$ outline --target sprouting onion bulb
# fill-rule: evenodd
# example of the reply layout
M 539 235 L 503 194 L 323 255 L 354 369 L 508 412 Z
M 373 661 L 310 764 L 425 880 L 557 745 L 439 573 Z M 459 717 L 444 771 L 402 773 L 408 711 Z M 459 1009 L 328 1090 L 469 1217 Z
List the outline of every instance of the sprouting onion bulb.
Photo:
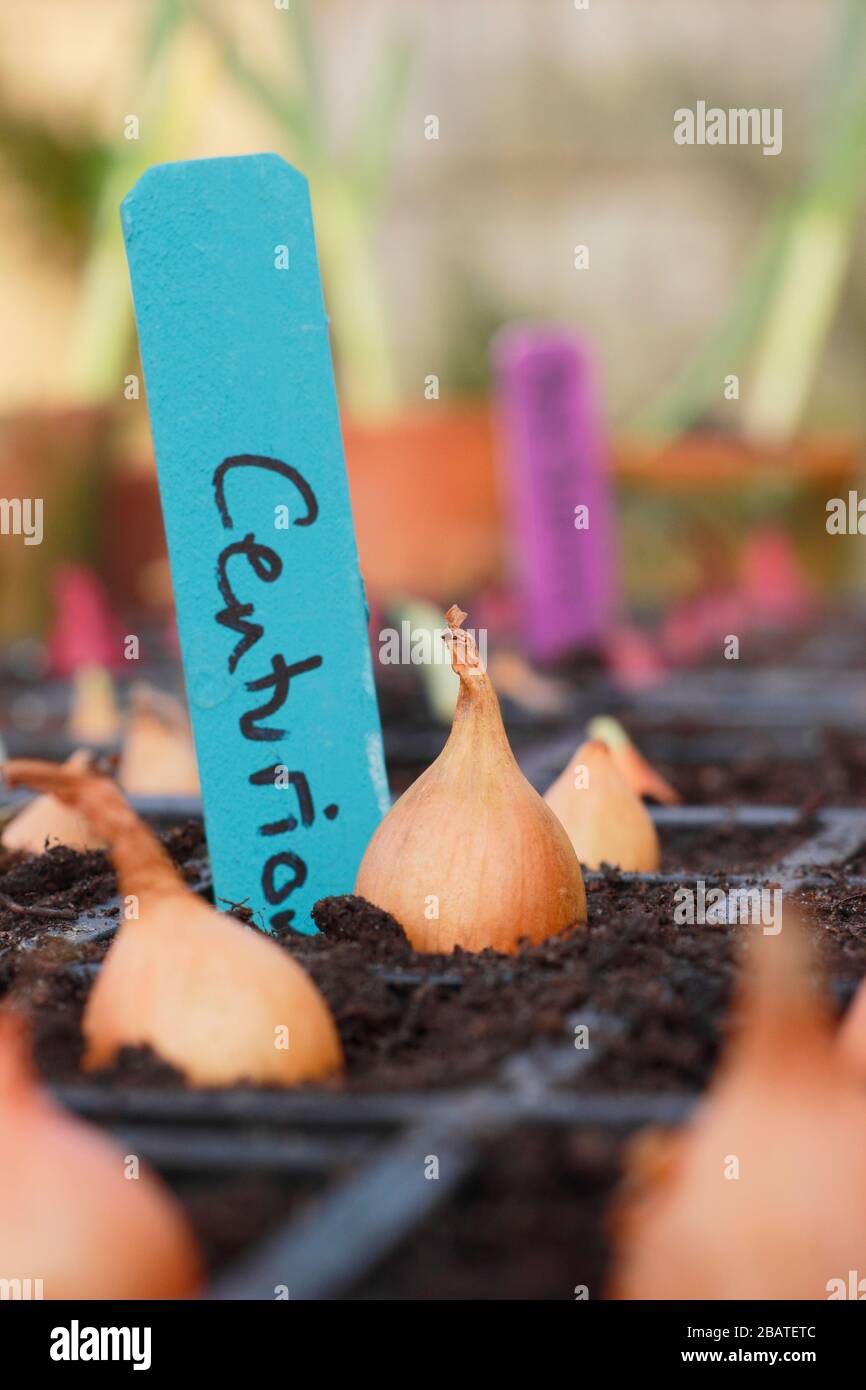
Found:
M 132 688 L 130 712 L 124 735 L 118 778 L 120 785 L 128 794 L 149 795 L 196 795 L 200 791 L 195 750 L 186 713 L 179 700 L 142 682 Z
M 193 1235 L 170 1193 L 134 1156 L 125 1153 L 101 1133 L 59 1108 L 39 1085 L 30 1056 L 23 1018 L 9 1009 L 0 1011 L 0 1280 L 41 1279 L 41 1290 L 30 1295 L 47 1299 L 175 1299 L 194 1294 L 201 1278 L 200 1260 Z
M 596 739 L 582 743 L 571 761 L 545 794 L 545 800 L 562 823 L 581 863 L 595 871 L 605 863 L 627 872 L 656 872 L 660 865 L 660 848 L 657 832 L 645 806 L 626 780 L 606 743 Z
M 610 716 L 597 716 L 587 723 L 587 732 L 589 739 L 600 739 L 608 746 L 616 762 L 632 789 L 640 797 L 649 797 L 662 804 L 673 805 L 682 803 L 681 795 L 657 771 L 634 744 L 621 724 Z
M 466 614 L 454 605 L 448 612 L 452 666 L 461 680 L 451 732 L 443 752 L 394 805 L 373 835 L 359 868 L 355 892 L 396 918 L 417 951 L 447 953 L 458 947 L 472 952 L 489 948 L 513 954 L 522 938 L 534 944 L 586 921 L 586 899 L 580 866 L 560 824 L 521 773 L 508 742 L 493 685 L 481 663 L 474 637 L 462 629 Z
M 124 907 L 121 925 L 87 1001 L 83 1022 L 86 1069 L 106 1067 L 124 1046 L 148 1045 L 198 1086 L 223 1086 L 242 1081 L 283 1086 L 329 1077 L 342 1069 L 342 1054 L 336 1028 L 327 1005 L 307 973 L 269 937 L 210 907 L 188 889 L 160 844 L 132 810 L 112 780 L 92 772 L 26 759 L 6 763 L 4 773 L 9 786 L 29 785 L 50 792 L 79 812 L 106 844 L 115 866 Z
M 116 739 L 119 728 L 119 719 L 112 678 L 108 670 L 101 665 L 84 665 L 77 668 L 73 675 L 72 698 L 67 731 L 71 741 L 77 744 L 102 746 L 110 744 Z
M 0 841 L 4 849 L 19 853 L 40 854 L 57 845 L 80 851 L 101 848 L 100 841 L 91 831 L 81 815 L 49 792 L 35 797 L 24 806 L 4 828 Z M 90 754 L 85 750 L 79 750 L 72 754 L 66 765 L 70 768 L 86 768 L 90 762 Z
M 844 1017 L 838 1036 L 840 1051 L 847 1062 L 866 1080 L 866 980 L 862 980 L 859 985 Z
M 801 926 L 787 905 L 781 934 L 750 936 L 735 1031 L 707 1097 L 686 1129 L 670 1137 L 651 1131 L 640 1136 L 627 1164 L 625 1185 L 614 1214 L 615 1258 L 611 1292 L 622 1299 L 825 1299 L 853 1270 L 866 1270 L 866 1097 L 861 1082 L 835 1049 L 831 1022 L 815 994 Z

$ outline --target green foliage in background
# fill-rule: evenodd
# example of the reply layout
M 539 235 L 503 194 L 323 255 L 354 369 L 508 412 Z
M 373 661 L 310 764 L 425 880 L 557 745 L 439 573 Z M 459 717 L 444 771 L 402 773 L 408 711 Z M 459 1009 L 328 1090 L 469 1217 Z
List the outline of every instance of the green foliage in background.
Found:
M 194 3 L 195 14 L 218 47 L 223 63 L 238 85 L 274 123 L 287 146 L 286 154 L 309 177 L 327 300 L 332 322 L 342 398 L 357 417 L 386 415 L 399 404 L 395 347 L 376 265 L 375 240 L 391 176 L 400 114 L 407 88 L 411 58 L 410 41 L 403 35 L 394 35 L 383 46 L 369 83 L 366 100 L 357 116 L 352 137 L 345 149 L 337 149 L 323 99 L 322 73 L 310 5 L 303 0 L 293 0 L 289 11 L 275 11 L 274 24 L 279 28 L 285 77 L 273 78 L 244 55 L 236 37 L 209 4 Z
M 19 113 L 0 100 L 0 162 L 27 198 L 46 240 L 69 255 L 80 268 L 81 283 L 67 376 L 69 394 L 81 404 L 98 405 L 118 396 L 132 344 L 132 311 L 119 216 L 119 204 L 143 171 L 152 163 L 175 155 L 198 116 L 204 91 L 201 72 L 192 74 L 178 56 L 177 41 L 189 19 L 188 0 L 156 0 L 147 7 L 136 69 L 134 109 L 140 120 L 140 138 L 125 139 L 122 129 L 108 142 L 84 122 L 59 129 L 41 118 Z
M 782 443 L 798 428 L 838 308 L 866 186 L 866 0 L 845 0 L 824 82 L 823 108 L 811 164 L 800 186 L 775 206 L 719 327 L 693 354 L 681 375 L 634 421 L 638 429 L 667 438 L 702 423 L 718 401 L 721 380 L 733 369 L 743 374 L 742 432 L 763 442 Z
M 18 112 L 8 105 L 0 93 L 0 161 L 5 175 L 23 191 L 35 216 L 45 225 L 57 249 L 77 261 L 83 258 L 89 240 L 91 225 L 101 188 L 112 160 L 111 146 L 85 124 L 67 125 L 62 131 L 40 117 Z

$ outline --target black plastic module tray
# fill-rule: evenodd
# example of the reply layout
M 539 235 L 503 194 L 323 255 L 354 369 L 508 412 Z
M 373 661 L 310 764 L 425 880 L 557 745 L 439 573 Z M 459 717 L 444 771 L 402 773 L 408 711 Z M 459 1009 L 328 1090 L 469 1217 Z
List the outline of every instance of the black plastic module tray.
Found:
M 622 1019 L 586 1008 L 575 1021 L 592 1024 L 592 1049 L 579 1052 L 570 1038 L 542 1042 L 507 1058 L 491 1082 L 454 1088 L 369 1094 L 334 1091 L 269 1092 L 240 1087 L 218 1092 L 128 1088 L 82 1081 L 53 1088 L 62 1103 L 110 1131 L 164 1174 L 185 1202 L 195 1187 L 241 1175 L 280 1185 L 297 1197 L 266 1231 L 219 1265 L 205 1298 L 303 1299 L 378 1296 L 377 1270 L 399 1263 L 399 1253 L 420 1245 L 469 1201 L 492 1162 L 522 1135 L 606 1135 L 616 1144 L 641 1126 L 679 1123 L 696 1103 L 698 1091 L 660 1092 L 581 1088 L 581 1076 L 621 1034 Z M 510 734 L 526 775 L 540 791 L 552 782 L 583 737 L 583 720 L 597 713 L 639 714 L 643 751 L 674 763 L 725 761 L 747 754 L 805 761 L 815 756 L 818 726 L 858 731 L 866 715 L 866 688 L 854 671 L 765 670 L 694 671 L 641 696 L 639 709 L 601 680 L 588 681 L 560 728 L 547 726 L 541 741 L 526 718 L 505 706 Z M 745 874 L 681 867 L 674 873 L 617 876 L 622 884 L 745 883 L 794 891 L 833 882 L 833 874 L 866 847 L 866 810 L 824 808 L 805 818 L 797 807 L 703 805 L 652 809 L 662 837 L 741 827 L 793 831 L 793 849 Z M 445 743 L 446 729 L 393 727 L 385 733 L 389 765 L 397 774 L 427 765 Z M 112 935 L 117 926 L 115 901 L 50 927 L 74 943 Z M 136 808 L 159 830 L 202 814 L 196 798 L 133 798 Z M 193 867 L 193 887 L 207 896 L 212 885 L 205 858 Z M 405 970 L 394 983 L 409 994 L 432 977 L 420 968 L 416 979 Z M 459 968 L 434 983 L 459 989 Z M 845 870 L 845 883 L 859 888 L 866 878 Z M 705 724 L 710 732 L 684 732 L 679 724 Z M 25 743 L 13 740 L 15 753 L 40 752 Z M 592 1188 L 585 1200 L 598 1207 L 604 1199 Z M 56 756 L 70 750 L 60 737 Z M 586 874 L 590 886 L 602 876 Z
M 477 1178 L 491 1144 L 506 1145 L 524 1130 L 593 1132 L 622 1136 L 645 1125 L 679 1123 L 697 1099 L 697 1093 L 587 1092 L 573 1089 L 573 1082 L 623 1026 L 617 1018 L 584 1010 L 577 1022 L 592 1023 L 592 1049 L 579 1052 L 566 1037 L 561 1043 L 543 1042 L 506 1060 L 492 1083 L 453 1089 L 368 1095 L 335 1091 L 276 1093 L 239 1088 L 220 1092 L 126 1090 L 86 1083 L 58 1086 L 55 1093 L 65 1105 L 114 1132 L 131 1151 L 141 1154 L 181 1190 L 189 1177 L 257 1173 L 285 1182 L 308 1194 L 287 1220 L 241 1254 L 214 1279 L 204 1296 L 219 1299 L 274 1299 L 282 1289 L 293 1299 L 364 1297 L 365 1283 L 391 1254 L 407 1246 Z M 780 886 L 789 891 L 825 882 L 832 867 L 842 865 L 866 845 L 866 811 L 829 809 L 813 816 L 810 832 L 781 860 L 745 875 L 715 874 L 620 875 L 622 881 L 682 883 L 698 876 L 706 881 Z M 797 826 L 800 813 L 791 808 L 677 807 L 652 811 L 661 832 L 738 824 L 765 828 Z M 111 934 L 116 923 L 97 908 L 76 923 L 56 929 L 75 940 L 92 933 Z M 172 806 L 149 807 L 160 823 L 172 817 Z M 198 886 L 207 893 L 208 877 L 204 867 Z M 846 882 L 860 884 L 866 880 L 848 875 Z M 435 1158 L 437 1176 L 428 1172 Z

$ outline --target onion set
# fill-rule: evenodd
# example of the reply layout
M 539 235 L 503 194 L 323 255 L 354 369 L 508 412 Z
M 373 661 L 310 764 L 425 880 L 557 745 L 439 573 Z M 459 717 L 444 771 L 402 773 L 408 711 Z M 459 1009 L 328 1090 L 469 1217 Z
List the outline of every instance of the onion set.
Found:
M 72 699 L 67 724 L 68 736 L 73 743 L 101 747 L 111 744 L 116 739 L 119 728 L 119 718 L 112 679 L 108 670 L 100 665 L 81 665 L 75 670 L 72 680 Z
M 670 805 L 680 804 L 682 799 L 678 792 L 657 771 L 634 744 L 621 724 L 610 716 L 598 716 L 588 722 L 587 733 L 590 739 L 599 739 L 606 744 L 619 768 L 634 792 L 641 797 L 648 797 L 661 804 Z
M 622 1299 L 826 1299 L 832 1281 L 866 1267 L 866 1095 L 853 1069 L 839 1058 L 829 1017 L 811 987 L 803 930 L 787 908 L 782 933 L 756 936 L 746 961 L 736 1031 L 705 1100 L 687 1129 L 672 1137 L 651 1133 L 640 1137 L 628 1163 L 626 1184 L 614 1218 L 616 1257 L 612 1293 Z
M 90 830 L 82 816 L 51 793 L 45 793 L 35 797 L 23 807 L 5 827 L 0 838 L 3 848 L 13 852 L 40 854 L 57 844 L 79 851 L 100 848 L 100 841 Z M 65 764 L 69 769 L 89 767 L 90 755 L 84 750 L 77 750 Z
M 359 868 L 354 892 L 395 917 L 417 951 L 449 953 L 457 948 L 475 952 L 489 948 L 514 954 L 521 940 L 537 943 L 586 921 L 586 900 L 580 865 L 558 820 L 521 773 L 507 739 L 495 690 L 480 661 L 474 637 L 461 627 L 467 615 L 454 605 L 447 613 L 452 666 L 460 682 L 451 732 L 442 753 L 393 806 L 374 833 Z
M 172 1196 L 157 1178 L 98 1131 L 59 1108 L 38 1083 L 27 1044 L 26 1025 L 18 1013 L 0 1010 L 0 1280 L 41 1280 L 41 1296 L 47 1299 L 176 1299 L 193 1294 L 201 1281 L 201 1266 L 195 1240 Z
M 840 1050 L 844 1059 L 866 1080 L 866 978 L 859 985 L 844 1017 L 838 1036 Z
M 581 745 L 569 764 L 547 791 L 544 798 L 561 822 L 581 863 L 595 871 L 605 863 L 627 872 L 656 872 L 660 866 L 660 847 L 656 829 L 643 803 L 623 775 L 608 745 L 597 738 Z
M 270 938 L 209 906 L 189 890 L 161 845 L 132 810 L 112 780 L 91 771 L 30 760 L 8 761 L 4 773 L 8 786 L 28 785 L 52 794 L 83 817 L 95 835 L 106 843 L 117 873 L 126 913 L 87 1001 L 83 1021 L 86 1069 L 108 1066 L 123 1047 L 147 1045 L 197 1086 L 225 1086 L 242 1081 L 285 1086 L 332 1076 L 342 1069 L 342 1052 L 331 1012 L 308 974 Z
M 195 751 L 188 720 L 182 705 L 173 697 L 142 682 L 135 685 L 131 693 L 131 709 L 124 735 L 118 779 L 121 786 L 128 794 L 149 795 L 197 795 L 200 791 Z

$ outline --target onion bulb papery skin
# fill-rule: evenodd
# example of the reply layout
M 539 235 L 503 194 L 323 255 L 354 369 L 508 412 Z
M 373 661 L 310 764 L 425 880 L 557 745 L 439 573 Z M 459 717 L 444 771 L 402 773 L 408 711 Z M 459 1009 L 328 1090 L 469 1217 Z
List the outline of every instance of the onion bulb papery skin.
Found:
M 52 794 L 46 793 L 35 797 L 23 807 L 5 827 L 0 838 L 3 848 L 13 852 L 40 854 L 56 845 L 61 845 L 80 852 L 101 848 L 99 838 L 92 833 L 83 817 Z M 84 750 L 77 750 L 68 760 L 66 766 L 73 768 L 83 768 L 89 765 L 90 755 Z
M 100 1132 L 59 1108 L 38 1084 L 25 1043 L 24 1021 L 9 1010 L 0 1012 L 0 1279 L 40 1279 L 44 1299 L 176 1299 L 194 1295 L 203 1275 L 195 1239 L 172 1195 L 143 1165 L 130 1177 L 129 1156 Z
M 67 723 L 67 734 L 72 742 L 90 746 L 108 746 L 116 739 L 119 727 L 119 719 L 112 677 L 105 667 L 98 665 L 82 665 L 77 668 L 72 677 L 73 684 L 72 705 Z
M 190 894 L 160 899 L 157 914 L 145 895 L 140 902 L 140 919 L 125 923 L 108 954 L 87 1001 L 82 1027 L 86 1041 L 85 1068 L 92 1071 L 110 1065 L 124 1046 L 146 1044 L 183 1073 L 190 1083 L 203 1087 L 229 1086 L 245 1081 L 263 1085 L 288 1086 L 326 1079 L 342 1071 L 342 1052 L 333 1018 L 319 991 L 305 971 L 269 938 L 195 901 Z M 287 1047 L 277 1047 L 277 1029 L 286 1029 Z
M 604 862 L 627 872 L 657 872 L 660 866 L 661 854 L 657 831 L 648 811 L 621 773 L 608 747 L 599 740 L 589 740 L 580 746 L 572 760 L 545 794 L 545 801 L 562 823 L 580 862 L 590 870 L 599 870 Z
M 838 1044 L 841 1057 L 866 1081 L 866 978 L 859 983 L 839 1028 Z
M 180 702 L 143 684 L 133 688 L 132 709 L 125 729 L 117 781 L 125 792 L 132 795 L 161 795 L 196 796 L 200 791 L 195 750 L 188 722 Z
M 522 940 L 535 944 L 586 921 L 586 898 L 580 866 L 560 823 L 521 773 L 508 742 L 493 685 L 480 664 L 472 637 L 459 628 L 465 616 L 455 607 L 446 616 L 452 628 L 452 664 L 461 681 L 448 743 L 435 761 L 398 800 L 376 830 L 362 860 L 354 892 L 392 915 L 401 925 L 413 947 L 420 952 L 450 953 L 457 947 L 474 953 L 488 948 L 514 954 Z
M 672 1136 L 652 1132 L 641 1134 L 626 1161 L 626 1182 L 613 1213 L 614 1254 L 611 1296 L 628 1300 L 827 1299 L 832 1279 L 847 1279 L 849 1269 L 866 1270 L 866 1091 L 835 1048 L 832 1024 L 814 992 L 801 927 L 787 906 L 781 935 L 751 937 L 734 1034 L 708 1092 L 688 1126 Z
M 623 727 L 610 716 L 598 716 L 587 723 L 587 734 L 590 739 L 600 739 L 608 746 L 617 765 L 634 792 L 640 797 L 647 796 L 664 805 L 682 804 L 682 797 L 657 771 L 631 740 Z
M 269 936 L 217 911 L 190 891 L 155 837 L 132 810 L 114 783 L 104 777 L 34 761 L 16 760 L 4 765 L 8 785 L 30 785 L 48 790 L 75 807 L 106 842 L 117 873 L 121 898 L 135 905 L 135 915 L 123 919 L 87 1000 L 82 1027 L 86 1042 L 85 1069 L 107 1067 L 123 1047 L 148 1045 L 196 1086 L 226 1086 L 242 1082 L 284 1086 L 329 1078 L 343 1070 L 342 1051 L 331 1011 L 308 973 Z

